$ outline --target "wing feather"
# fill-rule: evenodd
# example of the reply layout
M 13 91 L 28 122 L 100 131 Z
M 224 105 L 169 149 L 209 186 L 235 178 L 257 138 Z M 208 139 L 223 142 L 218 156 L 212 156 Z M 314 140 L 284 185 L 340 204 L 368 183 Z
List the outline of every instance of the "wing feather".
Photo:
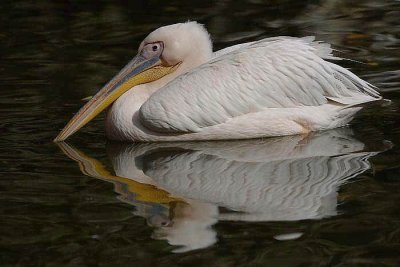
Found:
M 337 102 L 347 105 L 352 105 L 380 99 L 379 95 L 372 86 L 347 70 L 323 59 L 338 59 L 333 56 L 329 44 L 314 42 L 314 38 L 275 37 L 236 46 L 219 51 L 211 61 L 196 68 L 178 77 L 152 95 L 142 106 L 140 110 L 140 117 L 143 125 L 155 131 L 168 133 L 199 132 L 202 128 L 223 123 L 234 117 L 271 108 L 285 108 L 303 106 L 314 106 L 326 104 L 328 100 Z

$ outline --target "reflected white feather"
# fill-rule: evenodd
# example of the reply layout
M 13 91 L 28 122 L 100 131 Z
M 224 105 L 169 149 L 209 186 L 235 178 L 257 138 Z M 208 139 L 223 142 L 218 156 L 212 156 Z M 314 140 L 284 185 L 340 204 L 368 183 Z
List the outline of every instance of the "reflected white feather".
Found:
M 158 186 L 176 195 L 200 201 L 211 202 L 235 211 L 240 211 L 245 213 L 232 213 L 219 215 L 221 219 L 228 220 L 265 221 L 315 219 L 335 215 L 337 202 L 336 193 L 339 186 L 348 180 L 370 168 L 367 158 L 377 153 L 365 152 L 359 152 L 365 147 L 362 143 L 339 131 L 321 133 L 305 139 L 297 137 L 290 137 L 249 142 L 240 145 L 226 143 L 203 148 L 203 144 L 190 144 L 179 147 L 184 149 L 182 153 L 176 152 L 157 156 L 157 152 L 153 152 L 154 157 L 144 157 L 143 164 L 144 173 L 156 181 Z
M 170 226 L 157 228 L 153 237 L 160 239 L 167 239 L 170 244 L 183 246 L 179 252 L 208 246 L 216 242 L 216 235 L 211 226 L 220 220 L 265 221 L 286 221 L 323 218 L 337 214 L 336 208 L 338 204 L 337 195 L 338 188 L 345 182 L 370 168 L 369 158 L 378 152 L 363 152 L 364 144 L 352 137 L 349 129 L 339 129 L 313 134 L 307 137 L 295 136 L 231 142 L 200 142 L 154 143 L 112 146 L 108 148 L 110 157 L 117 175 L 137 180 L 136 174 L 141 173 L 139 181 L 154 184 L 186 202 L 173 207 L 169 212 L 172 222 Z M 132 203 L 139 211 L 144 204 L 132 198 Z M 236 212 L 220 212 L 218 206 L 230 209 Z M 140 216 L 149 217 L 146 212 Z M 142 180 L 147 176 L 147 181 Z

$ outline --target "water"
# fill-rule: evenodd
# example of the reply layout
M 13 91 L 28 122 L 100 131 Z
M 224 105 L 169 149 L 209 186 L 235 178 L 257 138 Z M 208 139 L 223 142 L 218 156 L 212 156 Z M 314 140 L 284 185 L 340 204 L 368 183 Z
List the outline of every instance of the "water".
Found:
M 0 266 L 341 266 L 398 266 L 400 262 L 399 180 L 400 174 L 400 93 L 400 1 L 357 1 L 164 1 L 98 1 L 95 6 L 69 1 L 54 2 L 21 0 L 1 2 L 0 121 L 0 217 Z M 363 63 L 348 61 L 342 63 L 362 77 L 378 86 L 384 97 L 393 100 L 390 106 L 373 106 L 360 113 L 349 128 L 320 133 L 307 137 L 290 137 L 236 142 L 131 145 L 106 142 L 101 116 L 60 147 L 51 141 L 82 103 L 81 99 L 94 93 L 135 54 L 139 41 L 155 27 L 190 19 L 204 23 L 213 37 L 216 49 L 242 42 L 278 35 L 306 36 L 315 35 L 318 39 L 332 43 L 344 56 Z

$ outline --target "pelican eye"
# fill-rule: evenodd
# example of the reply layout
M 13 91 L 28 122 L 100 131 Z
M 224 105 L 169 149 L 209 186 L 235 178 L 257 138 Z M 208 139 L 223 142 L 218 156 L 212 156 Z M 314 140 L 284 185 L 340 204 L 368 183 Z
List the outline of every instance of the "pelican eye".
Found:
M 163 43 L 161 42 L 156 42 L 154 43 L 150 43 L 145 45 L 142 50 L 141 52 L 142 56 L 148 59 L 161 54 L 163 50 Z

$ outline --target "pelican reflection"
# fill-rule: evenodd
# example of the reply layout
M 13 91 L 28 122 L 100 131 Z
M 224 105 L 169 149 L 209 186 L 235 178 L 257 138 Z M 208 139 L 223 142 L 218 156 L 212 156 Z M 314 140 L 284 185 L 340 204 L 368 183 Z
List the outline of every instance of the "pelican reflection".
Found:
M 349 129 L 343 128 L 329 131 L 313 133 L 306 136 L 299 135 L 255 140 L 215 142 L 194 142 L 122 144 L 108 144 L 107 151 L 116 175 L 109 171 L 98 161 L 64 143 L 59 144 L 64 152 L 71 158 L 79 162 L 81 169 L 86 175 L 113 182 L 121 200 L 135 206 L 135 214 L 146 219 L 147 223 L 155 228 L 152 237 L 156 239 L 166 239 L 169 244 L 179 246 L 174 252 L 183 252 L 206 247 L 217 242 L 217 235 L 212 226 L 220 220 L 245 221 L 291 221 L 311 219 L 319 219 L 336 215 L 338 202 L 338 188 L 352 178 L 371 168 L 368 159 L 380 152 L 367 151 L 364 143 L 355 139 Z M 301 233 L 291 235 L 300 237 Z

